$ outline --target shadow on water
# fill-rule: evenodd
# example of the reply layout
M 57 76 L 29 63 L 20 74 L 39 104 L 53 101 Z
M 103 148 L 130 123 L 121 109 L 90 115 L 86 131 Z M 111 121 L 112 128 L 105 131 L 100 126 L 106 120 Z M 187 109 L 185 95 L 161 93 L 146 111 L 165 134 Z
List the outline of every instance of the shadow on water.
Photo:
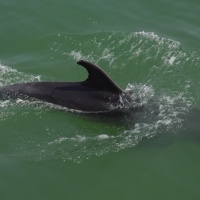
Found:
M 123 126 L 126 127 L 132 126 L 130 127 L 133 128 L 135 124 L 142 114 L 143 116 L 144 114 L 144 109 L 142 108 L 136 108 L 132 109 L 117 109 L 109 112 L 91 113 L 80 113 L 79 116 L 83 116 L 82 117 L 91 121 L 113 125 L 123 127 Z
M 196 143 L 200 145 L 200 110 L 198 109 L 192 108 L 185 118 L 184 124 L 183 125 L 183 129 L 181 133 L 178 134 L 185 139 Z
M 184 120 L 181 128 L 180 128 L 175 132 L 173 132 L 173 130 L 170 132 L 163 132 L 162 134 L 158 134 L 151 138 L 143 137 L 141 141 L 137 146 L 136 148 L 142 149 L 157 148 L 159 149 L 168 147 L 169 146 L 178 141 L 179 142 L 190 142 L 200 145 L 200 110 L 198 109 L 193 108 L 183 117 L 183 121 Z

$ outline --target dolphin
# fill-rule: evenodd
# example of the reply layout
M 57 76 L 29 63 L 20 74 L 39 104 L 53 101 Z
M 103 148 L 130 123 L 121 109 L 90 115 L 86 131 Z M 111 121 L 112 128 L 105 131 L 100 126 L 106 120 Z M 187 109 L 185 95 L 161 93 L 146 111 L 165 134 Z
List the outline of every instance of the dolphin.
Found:
M 58 105 L 69 109 L 82 111 L 89 112 L 103 112 L 112 111 L 119 108 L 120 103 L 122 98 L 126 97 L 127 93 L 118 86 L 101 68 L 94 64 L 88 61 L 81 60 L 76 63 L 82 66 L 87 70 L 88 74 L 88 78 L 81 82 L 39 82 L 21 83 L 7 86 L 0 88 L 0 92 L 3 96 L 4 99 L 15 97 L 22 97 L 22 96 L 35 99 L 40 100 Z

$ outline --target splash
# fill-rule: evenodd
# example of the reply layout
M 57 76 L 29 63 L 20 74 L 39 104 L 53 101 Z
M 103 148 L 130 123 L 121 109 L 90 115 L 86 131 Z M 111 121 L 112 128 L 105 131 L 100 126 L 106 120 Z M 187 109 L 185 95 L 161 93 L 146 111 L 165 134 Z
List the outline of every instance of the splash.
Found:
M 76 128 L 70 136 L 68 126 L 72 125 L 64 120 L 66 125 L 64 130 L 57 126 L 53 127 L 56 124 L 46 122 L 46 129 L 39 128 L 46 137 L 39 145 L 37 139 L 32 144 L 37 144 L 34 148 L 33 154 L 34 160 L 56 159 L 69 160 L 76 162 L 81 162 L 93 156 L 100 156 L 112 152 L 117 152 L 123 149 L 134 147 L 144 138 L 151 138 L 156 135 L 171 132 L 175 132 L 182 126 L 185 116 L 193 106 L 200 105 L 200 88 L 199 75 L 200 71 L 199 64 L 200 58 L 196 53 L 186 51 L 178 41 L 160 37 L 154 33 L 139 32 L 135 33 L 99 33 L 87 35 L 69 35 L 61 34 L 59 36 L 50 36 L 49 41 L 52 41 L 49 48 L 53 55 L 53 59 L 69 60 L 71 63 L 80 59 L 87 59 L 100 65 L 109 67 L 113 73 L 115 72 L 115 79 L 122 85 L 126 86 L 126 91 L 131 95 L 131 101 L 127 102 L 122 98 L 120 102 L 121 108 L 138 107 L 136 106 L 144 107 L 144 111 L 128 116 L 126 126 L 119 127 L 113 124 L 100 126 L 99 124 L 87 119 L 83 122 L 79 124 L 77 119 L 75 120 Z M 1 75 L 0 82 L 1 85 L 18 82 L 31 81 L 36 80 L 38 77 L 29 76 L 7 67 L 0 65 L 0 71 Z M 44 112 L 54 109 L 58 109 L 56 106 L 47 104 L 29 104 L 28 109 L 31 109 L 45 121 L 46 117 L 42 117 Z M 23 109 L 27 109 L 27 104 L 19 100 L 15 102 L 5 101 L 0 103 L 0 109 L 7 110 L 4 119 L 12 117 L 14 111 L 10 112 L 9 105 L 18 106 Z M 29 152 L 31 147 L 24 144 L 25 151 Z
M 21 72 L 17 71 L 17 70 L 7 66 L 3 65 L 0 62 L 0 87 L 1 87 L 5 85 L 13 84 L 23 82 L 28 82 L 41 81 L 41 77 L 40 75 L 36 76 L 25 74 Z

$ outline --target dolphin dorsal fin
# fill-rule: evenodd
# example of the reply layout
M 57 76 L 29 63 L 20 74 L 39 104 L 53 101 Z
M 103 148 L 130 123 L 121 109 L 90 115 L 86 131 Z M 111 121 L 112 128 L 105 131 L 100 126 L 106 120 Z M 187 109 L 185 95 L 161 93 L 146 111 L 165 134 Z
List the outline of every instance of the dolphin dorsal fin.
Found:
M 89 74 L 87 79 L 83 83 L 86 85 L 90 85 L 88 86 L 96 88 L 100 90 L 110 91 L 116 93 L 122 93 L 123 91 L 101 68 L 94 64 L 88 61 L 81 60 L 77 62 L 77 64 L 83 66 L 87 70 Z

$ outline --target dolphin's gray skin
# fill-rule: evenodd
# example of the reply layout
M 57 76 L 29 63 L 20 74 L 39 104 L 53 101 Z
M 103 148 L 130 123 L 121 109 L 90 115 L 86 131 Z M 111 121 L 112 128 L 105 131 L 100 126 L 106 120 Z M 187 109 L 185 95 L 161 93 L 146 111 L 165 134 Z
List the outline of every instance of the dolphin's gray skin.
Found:
M 95 112 L 102 111 L 111 111 L 115 109 L 119 103 L 122 96 L 126 96 L 126 93 L 117 85 L 113 81 L 104 71 L 97 66 L 87 61 L 81 60 L 76 63 L 84 67 L 85 67 L 89 74 L 88 78 L 84 81 L 80 82 L 39 82 L 23 83 L 7 86 L 0 88 L 0 93 L 3 94 L 4 99 L 7 98 L 23 96 L 29 97 L 41 100 L 72 109 L 83 111 Z

